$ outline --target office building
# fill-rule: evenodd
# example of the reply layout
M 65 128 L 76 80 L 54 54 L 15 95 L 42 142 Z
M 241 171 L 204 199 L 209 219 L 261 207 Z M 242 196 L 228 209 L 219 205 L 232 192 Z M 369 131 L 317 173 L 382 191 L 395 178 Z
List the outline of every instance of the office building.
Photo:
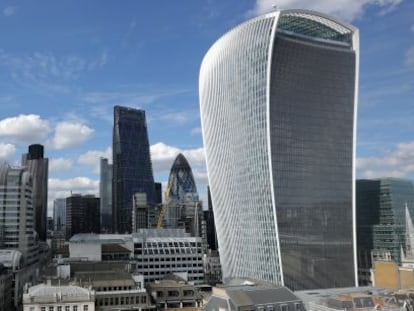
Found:
M 69 239 L 74 235 L 80 233 L 100 233 L 100 200 L 93 195 L 72 194 L 72 196 L 66 198 L 66 238 Z
M 149 215 L 148 214 L 149 206 L 148 206 L 146 193 L 135 193 L 133 197 L 132 221 L 132 232 L 137 232 L 138 229 L 147 229 L 148 227 L 148 219 Z
M 41 241 L 46 241 L 47 233 L 47 209 L 48 187 L 48 159 L 44 157 L 44 147 L 39 144 L 33 144 L 28 147 L 28 153 L 22 156 L 22 166 L 27 166 L 29 172 L 32 178 L 33 197 L 32 201 L 35 217 L 35 229 Z
M 356 285 L 354 206 L 355 135 L 359 48 L 358 30 L 322 13 L 302 10 L 283 10 L 270 13 L 250 20 L 230 30 L 211 47 L 202 61 L 199 80 L 201 118 L 208 172 L 224 281 L 234 277 L 249 277 L 284 285 L 294 290 L 348 286 Z
M 201 237 L 193 237 L 183 229 L 140 229 L 132 234 L 77 234 L 70 239 L 69 245 L 70 257 L 74 259 L 81 258 L 84 260 L 100 262 L 104 260 L 104 249 L 110 245 L 117 245 L 130 252 L 130 257 L 128 261 L 131 263 L 133 270 L 140 274 L 144 275 L 145 281 L 150 281 L 159 280 L 171 273 L 179 274 L 187 281 L 196 284 L 204 284 L 203 263 L 203 250 Z
M 65 232 L 66 224 L 66 199 L 64 198 L 58 198 L 54 200 L 53 206 L 53 210 L 54 230 L 56 232 Z
M 131 219 L 133 194 L 139 192 L 145 192 L 147 195 L 147 201 L 152 207 L 155 203 L 155 192 L 150 151 L 145 113 L 145 111 L 126 107 L 114 106 L 114 113 L 113 140 L 113 214 L 114 232 L 125 233 L 130 233 L 132 224 Z
M 44 284 L 40 284 L 35 286 L 30 287 L 27 292 L 23 296 L 23 311 L 95 311 L 95 291 L 89 289 L 71 285 L 55 286 Z
M 208 248 L 212 250 L 216 250 L 218 249 L 217 242 L 217 237 L 215 225 L 213 209 L 212 205 L 210 188 L 208 185 L 207 190 L 207 197 L 208 209 L 203 211 L 204 217 L 204 219 L 206 223 L 206 236 L 208 247 Z
M 18 250 L 23 256 L 24 265 L 29 265 L 37 261 L 39 253 L 38 237 L 34 227 L 34 212 L 32 204 L 32 178 L 27 168 L 23 167 L 11 167 L 5 164 L 0 167 L 0 195 L 2 199 L 0 202 L 0 249 L 11 250 Z
M 199 310 L 202 305 L 202 297 L 195 286 L 187 283 L 182 279 L 174 275 L 168 275 L 161 280 L 154 282 L 150 282 L 146 284 L 146 288 L 151 295 L 156 305 L 157 310 L 176 309 L 192 311 L 193 310 Z
M 13 293 L 13 275 L 1 262 L 0 265 L 0 311 L 12 311 L 13 309 L 13 299 L 12 301 Z
M 401 252 L 406 250 L 405 244 L 407 213 L 414 216 L 414 187 L 412 182 L 408 180 L 393 178 L 383 178 L 374 180 L 357 180 L 356 189 L 358 253 L 358 268 L 360 285 L 365 285 L 370 283 L 370 270 L 372 267 L 371 257 L 379 259 L 388 259 L 396 263 L 397 265 L 401 263 Z
M 157 205 L 162 203 L 162 184 L 158 182 L 155 182 L 155 204 L 157 204 Z
M 172 165 L 167 186 L 167 190 L 169 193 L 168 198 L 166 198 L 167 209 L 165 222 L 167 227 L 172 228 L 184 228 L 195 236 L 200 236 L 201 221 L 203 216 L 201 206 L 199 200 L 196 186 L 191 168 L 186 158 L 180 152 L 177 156 Z
M 108 159 L 104 158 L 100 158 L 100 186 L 99 190 L 100 198 L 100 202 L 101 228 L 102 232 L 111 233 L 112 231 L 112 187 L 113 165 L 108 163 Z

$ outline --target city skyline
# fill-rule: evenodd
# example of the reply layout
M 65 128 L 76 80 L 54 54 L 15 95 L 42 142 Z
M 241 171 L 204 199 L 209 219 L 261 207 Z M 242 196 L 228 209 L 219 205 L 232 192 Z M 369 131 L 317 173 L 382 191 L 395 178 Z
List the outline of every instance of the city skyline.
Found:
M 181 151 L 191 164 L 201 197 L 206 201 L 205 189 L 207 181 L 198 108 L 198 75 L 202 57 L 213 42 L 229 29 L 255 15 L 272 10 L 270 1 L 230 2 L 211 1 L 201 4 L 188 1 L 182 7 L 169 3 L 125 1 L 121 6 L 91 2 L 87 4 L 79 2 L 58 4 L 47 1 L 43 4 L 5 2 L 0 9 L 0 20 L 3 43 L 0 53 L 0 158 L 16 165 L 29 144 L 42 143 L 49 160 L 49 216 L 54 198 L 68 196 L 71 192 L 99 194 L 99 156 L 111 159 L 112 109 L 116 104 L 144 109 L 148 118 L 148 131 L 152 154 L 155 181 L 166 183 L 169 171 L 176 155 Z M 354 2 L 318 2 L 311 6 L 305 1 L 284 0 L 276 3 L 282 8 L 305 8 L 319 10 L 353 23 L 360 29 L 361 47 L 360 92 L 358 118 L 357 177 L 399 176 L 412 178 L 414 142 L 410 129 L 413 119 L 409 102 L 414 86 L 410 79 L 414 68 L 414 18 L 411 14 L 414 4 L 407 1 L 365 2 L 359 6 Z

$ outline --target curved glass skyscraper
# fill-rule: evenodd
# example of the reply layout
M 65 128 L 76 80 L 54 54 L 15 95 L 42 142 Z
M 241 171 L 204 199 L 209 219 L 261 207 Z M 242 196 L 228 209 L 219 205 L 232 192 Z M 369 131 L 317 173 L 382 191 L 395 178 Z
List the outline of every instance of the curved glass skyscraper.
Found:
M 353 27 L 323 14 L 302 10 L 285 10 L 270 13 L 245 22 L 226 33 L 210 48 L 202 63 L 199 80 L 201 116 L 208 171 L 224 279 L 235 277 L 249 277 L 285 285 L 293 289 L 312 289 L 355 285 L 354 163 L 359 46 L 358 31 Z
M 192 171 L 190 166 L 186 158 L 180 152 L 177 156 L 171 168 L 170 173 L 168 185 L 166 186 L 170 188 L 170 198 L 175 199 L 179 201 L 184 201 L 185 194 L 190 193 L 197 194 L 197 190 Z
M 171 168 L 167 188 L 169 192 L 168 204 L 166 218 L 166 226 L 173 228 L 184 226 L 188 232 L 194 232 L 193 225 L 197 211 L 198 195 L 194 177 L 190 166 L 184 155 L 180 153 L 177 156 Z

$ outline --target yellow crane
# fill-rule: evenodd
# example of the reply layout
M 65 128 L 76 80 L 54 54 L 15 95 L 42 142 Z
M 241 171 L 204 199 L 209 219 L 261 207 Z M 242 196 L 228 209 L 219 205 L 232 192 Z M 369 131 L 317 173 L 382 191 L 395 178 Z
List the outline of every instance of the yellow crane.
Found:
M 169 202 L 169 198 L 171 189 L 173 183 L 172 182 L 174 177 L 172 177 L 168 182 L 165 194 L 164 203 L 163 203 L 158 217 L 157 224 L 157 229 L 162 229 L 163 227 L 163 223 L 165 216 L 167 208 Z

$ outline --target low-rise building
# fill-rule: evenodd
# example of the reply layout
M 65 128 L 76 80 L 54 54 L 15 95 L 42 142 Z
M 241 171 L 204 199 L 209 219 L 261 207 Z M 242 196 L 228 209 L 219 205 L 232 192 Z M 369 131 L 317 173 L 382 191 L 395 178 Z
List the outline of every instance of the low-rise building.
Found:
M 23 311 L 95 311 L 95 291 L 89 289 L 71 285 L 65 286 L 53 286 L 44 284 L 40 284 L 29 288 L 27 292 L 23 294 Z
M 219 310 L 226 311 L 254 311 L 305 311 L 305 308 L 300 298 L 299 298 L 291 291 L 285 287 L 279 287 L 272 284 L 250 280 L 234 280 L 227 285 L 220 287 L 213 287 L 212 294 L 203 309 L 206 311 L 214 311 Z
M 202 239 L 199 237 L 193 237 L 183 229 L 138 229 L 138 231 L 132 234 L 77 234 L 70 239 L 69 246 L 70 258 L 82 260 L 99 262 L 105 260 L 122 260 L 130 262 L 136 273 L 144 275 L 145 281 L 159 280 L 171 273 L 182 273 L 187 275 L 186 281 L 196 284 L 204 284 L 203 257 L 203 252 Z
M 157 307 L 157 310 L 173 309 L 188 310 L 192 310 L 199 309 L 202 304 L 202 297 L 196 288 L 192 285 L 187 283 L 181 278 L 170 275 L 165 278 L 165 279 L 153 282 L 147 283 L 146 287 Z
M 144 286 L 144 279 L 142 275 L 132 275 L 129 273 L 122 271 L 96 271 L 78 272 L 74 273 L 74 279 L 78 285 L 82 285 L 84 287 L 92 288 L 96 293 L 96 311 L 112 311 L 129 309 L 127 310 L 146 311 L 155 310 L 155 306 L 152 302 Z

